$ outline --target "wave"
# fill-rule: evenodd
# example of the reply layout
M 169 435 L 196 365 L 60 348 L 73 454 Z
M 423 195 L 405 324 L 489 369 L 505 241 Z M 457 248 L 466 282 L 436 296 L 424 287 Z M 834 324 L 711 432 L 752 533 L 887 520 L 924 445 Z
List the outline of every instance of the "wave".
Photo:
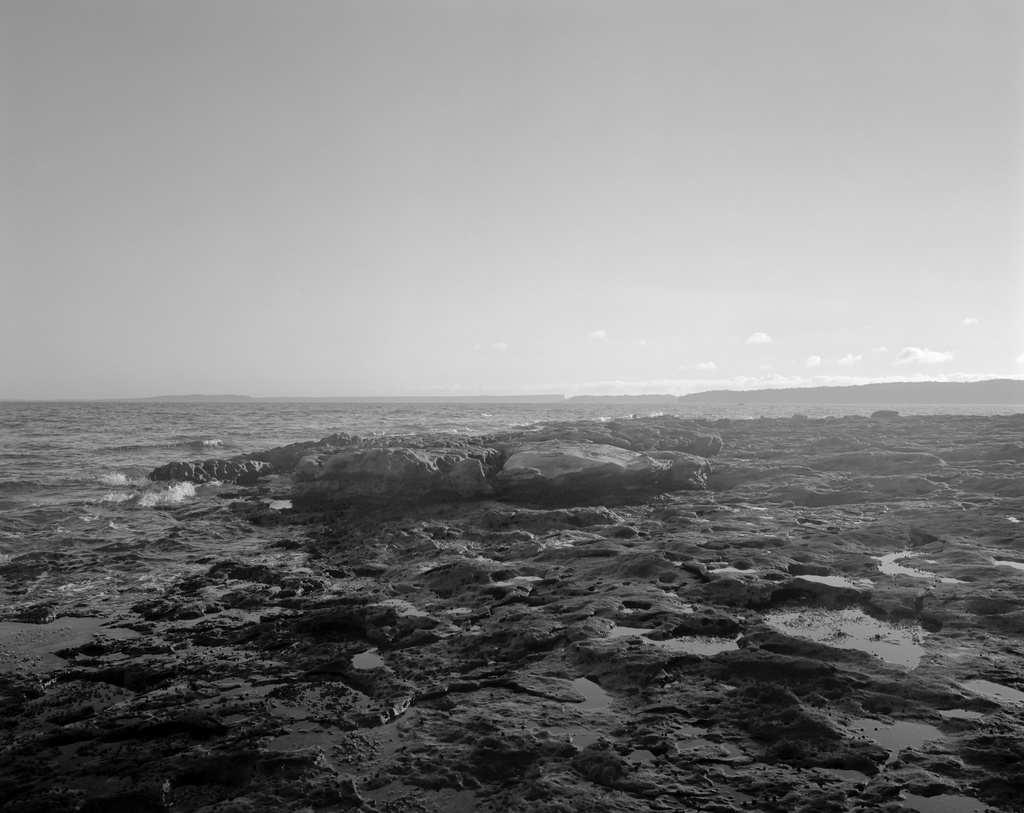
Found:
M 113 503 L 119 503 L 128 501 L 136 498 L 138 494 L 122 492 L 120 493 L 110 493 L 101 498 L 100 497 L 100 502 Z
M 210 439 L 208 440 L 196 440 L 190 441 L 186 444 L 189 448 L 199 450 L 214 448 L 223 448 L 225 445 L 224 441 L 217 439 Z
M 182 482 L 164 488 L 151 490 L 144 493 L 139 497 L 138 505 L 142 507 L 152 507 L 160 505 L 171 505 L 180 503 L 196 496 L 196 488 L 194 484 L 186 482 Z
M 0 480 L 0 493 L 5 494 L 21 494 L 33 491 L 46 487 L 44 484 L 38 481 L 26 480 Z
M 96 481 L 103 485 L 110 486 L 129 486 L 139 488 L 147 487 L 151 482 L 145 477 L 134 477 L 119 471 L 102 474 L 97 477 Z
M 120 472 L 115 472 L 101 475 L 97 479 L 100 484 L 112 486 L 126 486 L 132 484 L 127 475 Z
M 127 444 L 102 447 L 96 450 L 102 452 L 138 453 L 162 450 L 185 449 L 193 451 L 202 451 L 229 448 L 233 448 L 233 446 L 220 439 L 215 438 L 205 439 L 182 438 L 177 440 L 162 442 Z

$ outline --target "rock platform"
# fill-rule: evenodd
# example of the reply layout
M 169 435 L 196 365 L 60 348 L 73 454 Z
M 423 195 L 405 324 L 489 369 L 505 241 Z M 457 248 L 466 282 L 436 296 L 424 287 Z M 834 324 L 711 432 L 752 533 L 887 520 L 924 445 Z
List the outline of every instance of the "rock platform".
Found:
M 502 437 L 394 442 L 340 436 L 254 455 L 229 503 L 234 516 L 302 559 L 298 568 L 212 556 L 204 575 L 182 580 L 56 652 L 61 663 L 0 673 L 0 810 L 23 813 L 323 811 L 764 811 L 768 813 L 970 810 L 1011 813 L 1024 805 L 1024 417 L 879 417 L 815 420 L 798 417 L 695 424 L 670 418 L 562 425 Z

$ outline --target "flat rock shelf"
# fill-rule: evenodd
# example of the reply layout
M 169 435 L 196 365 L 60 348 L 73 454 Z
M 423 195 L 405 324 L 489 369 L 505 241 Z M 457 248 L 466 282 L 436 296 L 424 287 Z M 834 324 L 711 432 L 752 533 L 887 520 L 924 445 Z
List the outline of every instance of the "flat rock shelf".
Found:
M 1011 813 L 1024 807 L 1024 416 L 887 416 L 821 419 L 793 418 L 692 422 L 670 417 L 560 424 L 474 439 L 332 437 L 221 461 L 174 462 L 151 475 L 173 481 L 223 482 L 227 521 L 248 526 L 259 543 L 292 556 L 241 562 L 211 548 L 207 571 L 167 585 L 129 608 L 112 601 L 71 613 L 57 603 L 7 619 L 0 682 L 0 810 L 24 813 L 334 811 L 694 811 L 788 813 L 957 810 Z M 3 565 L 0 574 L 13 584 L 34 572 Z

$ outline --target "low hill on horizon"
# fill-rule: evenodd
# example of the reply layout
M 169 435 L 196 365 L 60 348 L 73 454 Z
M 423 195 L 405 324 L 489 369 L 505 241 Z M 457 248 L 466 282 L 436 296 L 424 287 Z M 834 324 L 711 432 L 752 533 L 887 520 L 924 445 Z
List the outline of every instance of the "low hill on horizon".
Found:
M 1012 379 L 992 379 L 975 382 L 898 382 L 857 385 L 750 390 L 746 391 L 715 390 L 680 396 L 679 402 L 691 404 L 834 404 L 922 405 L 939 404 L 1024 404 L 1024 381 Z

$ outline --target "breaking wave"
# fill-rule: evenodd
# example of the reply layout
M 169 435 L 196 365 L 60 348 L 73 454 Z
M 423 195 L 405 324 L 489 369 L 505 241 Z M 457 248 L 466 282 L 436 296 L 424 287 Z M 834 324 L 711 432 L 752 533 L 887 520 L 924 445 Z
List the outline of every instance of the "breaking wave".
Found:
M 186 482 L 182 482 L 164 488 L 160 488 L 145 492 L 139 497 L 138 505 L 142 507 L 153 507 L 159 505 L 171 505 L 180 503 L 196 496 L 196 488 L 194 484 Z

